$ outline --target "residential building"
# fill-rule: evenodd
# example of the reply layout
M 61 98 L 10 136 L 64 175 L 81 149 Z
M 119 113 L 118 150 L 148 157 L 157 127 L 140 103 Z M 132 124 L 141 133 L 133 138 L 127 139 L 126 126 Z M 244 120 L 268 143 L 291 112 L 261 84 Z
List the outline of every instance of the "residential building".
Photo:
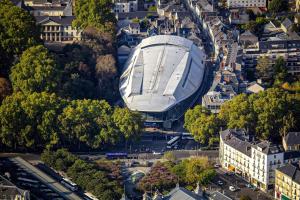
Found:
M 132 34 L 140 34 L 140 24 L 138 23 L 130 23 L 128 29 L 129 27 L 129 32 Z
M 253 136 L 248 134 L 245 130 L 241 129 L 229 129 L 220 132 L 220 144 L 219 157 L 221 165 L 226 169 L 234 172 L 239 174 L 252 184 L 264 191 L 268 191 L 274 187 L 275 179 L 275 169 L 284 165 L 284 153 L 281 147 L 277 145 L 272 144 L 267 141 L 259 141 L 255 140 Z
M 115 0 L 113 1 L 114 5 L 114 12 L 117 13 L 125 13 L 138 11 L 138 0 Z
M 284 166 L 277 169 L 275 175 L 275 199 L 286 200 L 300 200 L 300 175 L 299 162 L 297 165 L 293 164 L 287 164 Z
M 300 151 L 300 132 L 290 132 L 288 133 L 284 136 L 282 138 L 282 143 L 285 150 L 286 151 Z
M 21 200 L 30 200 L 30 192 L 26 190 L 24 190 L 19 188 L 4 177 L 0 175 L 0 199 L 4 199 Z
M 235 95 L 236 97 L 236 93 L 231 85 L 227 85 L 220 83 L 219 83 L 211 88 L 214 88 L 202 97 L 202 106 L 205 107 L 213 113 L 219 113 L 221 107 L 226 101 L 231 100 Z
M 251 45 L 256 45 L 258 41 L 258 37 L 256 36 L 248 30 L 238 36 L 238 38 L 239 44 L 240 44 L 245 47 L 247 47 Z
M 75 41 L 81 40 L 81 31 L 77 30 L 72 27 L 72 22 L 74 18 L 73 16 L 54 16 L 50 17 L 46 16 L 36 16 L 36 21 L 39 26 L 40 24 L 41 30 L 41 39 L 42 39 L 46 42 L 56 42 L 69 43 Z
M 267 0 L 227 0 L 227 6 L 230 8 L 254 8 L 252 7 L 259 8 L 266 8 L 267 6 Z
M 245 23 L 249 22 L 249 15 L 247 14 L 245 9 L 231 9 L 230 11 L 229 20 L 230 24 L 247 24 Z
M 28 10 L 32 15 L 37 16 L 72 16 L 73 2 L 72 0 L 55 0 L 51 1 L 43 0 L 25 0 L 24 4 L 26 5 L 26 10 Z
M 256 82 L 252 82 L 248 84 L 246 88 L 246 91 L 245 92 L 249 94 L 258 93 L 265 90 L 265 88 L 260 85 L 260 84 Z

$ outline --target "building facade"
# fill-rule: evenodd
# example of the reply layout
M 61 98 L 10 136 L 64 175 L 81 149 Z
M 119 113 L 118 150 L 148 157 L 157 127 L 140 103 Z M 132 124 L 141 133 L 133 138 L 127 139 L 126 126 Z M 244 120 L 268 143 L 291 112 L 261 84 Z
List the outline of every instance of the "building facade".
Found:
M 40 26 L 41 30 L 41 39 L 42 39 L 46 42 L 56 42 L 69 43 L 75 41 L 81 40 L 81 31 L 77 30 L 72 27 L 72 22 L 74 18 L 75 17 L 69 16 L 65 16 L 61 17 L 55 16 L 57 17 L 38 16 L 40 17 L 36 17 L 37 23 Z
M 300 200 L 300 173 L 299 164 L 297 165 L 288 164 L 278 169 L 277 168 L 275 175 L 276 175 L 275 182 L 275 199 L 282 200 Z
M 222 166 L 226 169 L 240 175 L 250 183 L 264 191 L 268 191 L 274 187 L 275 179 L 275 169 L 276 169 L 284 165 L 284 153 L 280 147 L 276 145 L 274 145 L 267 141 L 256 141 L 252 136 L 247 134 L 244 129 L 229 129 L 220 132 L 220 140 L 219 159 Z
M 253 7 L 260 8 L 266 8 L 267 6 L 267 1 L 265 0 L 227 0 L 227 6 L 230 8 L 255 8 Z
M 117 0 L 115 1 L 114 2 L 114 12 L 117 13 L 125 13 L 138 11 L 138 0 Z

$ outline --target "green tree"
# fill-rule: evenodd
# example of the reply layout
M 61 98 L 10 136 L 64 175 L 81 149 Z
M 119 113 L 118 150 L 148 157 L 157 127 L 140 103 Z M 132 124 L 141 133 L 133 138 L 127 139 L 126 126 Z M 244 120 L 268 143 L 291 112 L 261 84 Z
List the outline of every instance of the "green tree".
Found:
M 247 195 L 242 195 L 240 198 L 240 200 L 251 200 L 251 198 Z
M 112 116 L 113 111 L 107 102 L 103 101 L 91 100 L 73 100 L 69 105 L 64 108 L 62 114 L 57 118 L 59 119 L 60 129 L 67 141 L 77 144 L 80 150 L 80 144 L 84 143 L 93 148 L 97 148 L 104 142 L 115 142 L 118 138 L 117 134 L 117 130 L 113 123 Z
M 226 124 L 227 124 L 227 128 L 244 128 L 250 131 L 250 132 L 254 132 L 255 131 L 256 121 L 256 116 L 254 112 L 253 113 L 253 108 L 252 106 L 253 102 L 251 102 L 246 94 L 240 94 L 232 99 L 232 100 L 225 102 L 221 107 L 218 117 L 219 118 Z
M 127 141 L 132 138 L 138 138 L 141 133 L 143 126 L 143 122 L 141 114 L 139 112 L 135 112 L 131 111 L 127 108 L 122 108 L 116 107 L 113 114 L 113 120 L 116 126 L 119 130 L 124 136 L 126 141 L 126 145 L 127 145 Z
M 280 57 L 278 58 L 277 58 L 273 67 L 274 71 L 274 75 L 275 83 L 276 84 L 278 85 L 283 83 L 283 82 L 287 81 L 288 77 L 288 71 L 286 67 L 286 63 L 283 58 L 284 57 Z
M 29 92 L 43 92 L 41 91 L 51 92 L 55 91 L 60 79 L 60 73 L 57 65 L 54 59 L 50 54 L 46 48 L 40 45 L 39 46 L 35 46 L 28 49 L 23 53 L 21 57 L 20 62 L 13 67 L 10 77 L 13 87 L 15 91 Z
M 186 166 L 186 181 L 191 184 L 195 184 L 199 181 L 201 181 L 202 184 L 206 184 L 207 182 L 207 175 L 211 175 L 211 171 L 205 171 L 208 170 L 212 167 L 210 165 L 207 157 L 199 157 L 201 158 L 196 158 L 190 159 L 188 164 Z
M 185 115 L 185 121 L 184 126 L 188 131 L 192 133 L 192 134 L 196 140 L 203 144 L 207 144 L 209 140 L 209 138 L 217 136 L 221 123 L 219 119 L 213 114 L 209 113 L 211 112 L 205 108 L 198 105 L 193 108 L 188 110 Z
M 269 2 L 268 5 L 268 11 L 274 14 L 275 13 L 281 12 L 282 11 L 287 10 L 288 6 L 287 7 L 288 3 L 286 0 L 273 0 Z
M 163 160 L 164 159 L 170 162 L 175 162 L 176 161 L 176 157 L 172 151 L 167 151 L 169 152 L 165 152 L 163 156 Z
M 3 78 L 0 77 L 0 106 L 2 101 L 6 96 L 7 96 L 11 94 L 12 92 L 11 84 L 10 83 L 7 79 Z
M 270 80 L 272 78 L 273 74 L 272 69 L 269 58 L 267 57 L 259 57 L 257 62 L 256 69 L 256 77 L 259 78 L 263 79 L 264 80 Z
M 108 0 L 79 0 L 77 1 L 76 2 L 75 11 L 76 19 L 72 22 L 73 24 L 72 25 L 77 28 L 84 29 L 89 26 L 97 28 L 103 32 L 109 32 L 114 33 L 116 19 L 115 18 L 113 12 L 111 12 L 113 6 L 112 1 Z
M 3 100 L 0 110 L 0 138 L 4 144 L 15 149 L 19 147 L 26 148 L 44 148 L 44 146 L 50 147 L 59 143 L 59 135 L 57 123 L 57 117 L 61 110 L 64 104 L 64 101 L 58 98 L 55 94 L 41 93 L 34 93 L 27 95 L 17 92 Z
M 36 44 L 40 41 L 39 38 L 40 35 L 33 16 L 26 11 L 16 6 L 9 0 L 2 0 L 0 3 L 0 64 L 0 74 L 6 75 L 9 71 L 11 65 L 14 61 L 16 56 L 20 55 L 24 50 L 31 46 Z
M 155 6 L 150 6 L 148 9 L 148 11 L 156 12 L 157 11 L 157 7 Z

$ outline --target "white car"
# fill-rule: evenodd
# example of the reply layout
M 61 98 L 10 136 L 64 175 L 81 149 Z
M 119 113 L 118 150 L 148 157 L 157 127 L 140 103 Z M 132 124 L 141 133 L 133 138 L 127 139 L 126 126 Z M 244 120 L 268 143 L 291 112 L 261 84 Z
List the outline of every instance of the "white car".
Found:
M 153 151 L 153 155 L 162 155 L 162 152 L 159 152 Z
M 237 190 L 236 189 L 234 186 L 229 186 L 229 190 L 233 192 Z

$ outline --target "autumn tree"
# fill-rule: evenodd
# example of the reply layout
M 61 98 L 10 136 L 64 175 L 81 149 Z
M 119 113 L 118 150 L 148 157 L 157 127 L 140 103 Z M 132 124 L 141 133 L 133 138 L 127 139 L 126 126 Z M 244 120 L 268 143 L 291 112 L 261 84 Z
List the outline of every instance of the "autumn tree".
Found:
M 10 77 L 13 87 L 15 91 L 30 92 L 28 93 L 35 92 L 53 92 L 57 87 L 59 83 L 60 79 L 60 72 L 57 65 L 55 60 L 53 57 L 44 46 L 38 45 L 40 46 L 35 46 L 28 49 L 23 53 L 20 59 L 20 62 L 13 67 L 12 66 L 12 71 Z
M 267 57 L 259 57 L 257 61 L 256 70 L 256 77 L 259 78 L 263 79 L 264 80 L 269 80 L 271 79 L 273 74 L 269 58 Z

